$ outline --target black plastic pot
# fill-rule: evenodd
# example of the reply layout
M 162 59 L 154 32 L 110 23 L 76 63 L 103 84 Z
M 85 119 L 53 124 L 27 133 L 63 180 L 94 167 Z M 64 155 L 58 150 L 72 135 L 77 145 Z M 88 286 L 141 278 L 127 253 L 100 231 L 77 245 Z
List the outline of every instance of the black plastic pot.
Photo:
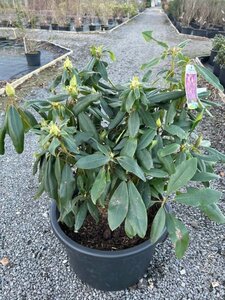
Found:
M 219 31 L 218 34 L 220 34 L 224 36 L 225 36 L 225 31 Z
M 64 25 L 58 26 L 58 30 L 63 31 L 70 31 L 70 25 L 68 24 L 69 25 Z
M 117 18 L 116 21 L 118 24 L 119 25 L 123 23 L 123 19 L 119 18 Z
M 218 51 L 212 49 L 211 52 L 209 60 L 209 62 L 213 67 L 214 63 L 214 60 L 218 52 Z
M 190 24 L 191 27 L 195 29 L 199 29 L 200 26 L 198 26 L 200 25 L 195 22 L 193 20 Z
M 52 23 L 51 26 L 52 26 L 52 30 L 58 30 L 58 26 L 59 27 L 57 23 Z
M 96 25 L 89 25 L 89 30 L 91 31 L 95 31 L 96 29 Z
M 220 73 L 220 65 L 218 63 L 214 62 L 214 66 L 213 71 L 214 75 L 216 75 L 219 79 Z
M 107 30 L 109 30 L 109 26 L 107 25 L 101 25 L 101 29 L 102 31 Z
M 79 27 L 76 27 L 76 31 L 78 32 L 82 32 L 83 30 L 83 26 Z
M 207 37 L 210 38 L 214 38 L 217 33 L 218 35 L 218 29 L 207 29 Z
M 155 249 L 157 243 L 162 242 L 166 239 L 167 235 L 166 227 L 161 237 L 156 244 L 150 244 L 150 241 L 146 241 L 141 244 L 128 249 L 115 251 L 105 251 L 88 248 L 81 245 L 70 239 L 63 231 L 58 223 L 59 214 L 54 201 L 51 206 L 50 219 L 52 228 L 56 236 L 65 247 L 72 267 L 79 278 L 84 282 L 97 289 L 109 291 L 121 290 L 133 285 L 143 276 L 147 269 L 154 253 Z
M 41 24 L 40 27 L 40 29 L 47 30 L 49 30 L 50 26 L 50 25 L 45 24 Z
M 181 33 L 190 35 L 191 34 L 193 29 L 190 27 L 182 27 L 181 29 Z
M 197 36 L 206 37 L 206 33 L 207 33 L 205 29 L 196 29 L 194 28 L 192 32 L 192 34 Z
M 220 69 L 220 73 L 219 78 L 220 82 L 223 86 L 225 89 L 225 67 L 221 68 Z
M 181 32 L 182 28 L 181 23 L 180 22 L 176 22 L 176 27 L 179 32 Z
M 40 66 L 41 64 L 41 52 L 39 51 L 34 51 L 36 52 L 29 53 L 25 53 L 28 65 L 29 66 Z

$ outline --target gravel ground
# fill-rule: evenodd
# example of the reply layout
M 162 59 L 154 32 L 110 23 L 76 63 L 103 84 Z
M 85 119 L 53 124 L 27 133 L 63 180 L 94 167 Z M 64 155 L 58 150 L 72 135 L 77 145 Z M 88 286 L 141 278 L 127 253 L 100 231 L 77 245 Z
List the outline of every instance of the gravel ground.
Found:
M 0 285 L 0 299 L 9 300 L 55 300 L 112 299 L 129 300 L 142 299 L 179 300 L 225 299 L 225 239 L 224 228 L 208 221 L 199 211 L 183 207 L 177 207 L 176 212 L 184 221 L 190 232 L 191 240 L 190 247 L 184 259 L 176 260 L 170 240 L 158 246 L 153 260 L 150 264 L 147 273 L 137 286 L 118 292 L 103 292 L 92 289 L 81 282 L 71 270 L 63 248 L 53 234 L 49 222 L 48 213 L 50 201 L 45 195 L 37 201 L 33 199 L 37 186 L 37 180 L 32 175 L 33 153 L 36 149 L 36 142 L 33 136 L 29 134 L 26 138 L 26 149 L 22 155 L 16 155 L 7 139 L 6 155 L 0 158 L 0 199 L 1 215 L 0 258 L 5 257 L 9 258 L 9 265 L 0 267 L 1 280 Z M 166 17 L 157 9 L 151 9 L 111 34 L 99 35 L 77 35 L 55 34 L 51 39 L 74 50 L 73 58 L 78 66 L 82 66 L 88 54 L 88 46 L 92 44 L 104 44 L 116 53 L 117 61 L 111 68 L 111 76 L 115 81 L 128 80 L 143 62 L 158 54 L 159 49 L 155 44 L 149 45 L 143 41 L 140 33 L 145 30 L 154 30 L 156 37 L 175 45 L 186 38 L 176 34 L 174 29 L 168 25 Z M 205 120 L 201 129 L 212 142 L 214 146 L 223 151 L 225 105 L 220 109 L 213 110 L 214 118 Z M 52 75 L 52 69 L 24 85 L 18 94 L 30 98 L 47 95 L 46 88 Z M 187 52 L 193 56 L 209 52 L 211 42 L 207 40 L 202 41 L 192 40 Z M 223 177 L 214 184 L 225 194 L 225 181 Z M 41 38 L 50 39 L 50 33 L 45 32 Z M 224 175 L 222 166 L 218 165 L 218 172 Z M 225 199 L 220 207 L 225 211 Z M 47 83 L 42 83 L 45 79 L 49 79 Z M 58 72 L 56 67 L 54 73 Z

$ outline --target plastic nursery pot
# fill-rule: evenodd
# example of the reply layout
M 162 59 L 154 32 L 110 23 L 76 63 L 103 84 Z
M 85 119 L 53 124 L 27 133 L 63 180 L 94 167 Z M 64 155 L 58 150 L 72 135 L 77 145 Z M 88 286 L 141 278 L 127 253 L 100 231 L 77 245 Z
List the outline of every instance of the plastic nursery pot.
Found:
M 192 34 L 197 36 L 206 37 L 206 30 L 204 29 L 196 29 L 194 28 L 192 32 Z
M 215 74 L 218 78 L 220 75 L 220 69 L 221 71 L 220 66 L 218 63 L 214 62 L 214 66 L 213 70 L 214 76 Z
M 220 82 L 223 86 L 225 89 L 225 67 L 221 67 L 223 68 L 220 68 L 220 73 L 219 78 Z
M 214 60 L 218 52 L 219 51 L 217 51 L 213 49 L 212 48 L 209 60 L 209 62 L 213 67 L 214 63 Z
M 82 32 L 83 30 L 83 26 L 79 27 L 76 27 L 76 31 L 78 32 Z
M 70 31 L 70 25 L 68 24 L 69 25 L 58 26 L 58 30 L 63 31 Z
M 167 237 L 167 231 L 165 227 L 163 233 L 155 244 L 151 244 L 149 240 L 144 242 L 141 244 L 128 249 L 113 251 L 109 251 L 97 250 L 82 246 L 69 238 L 63 231 L 58 223 L 59 212 L 58 211 L 55 202 L 52 202 L 50 214 L 50 219 L 53 232 L 66 249 L 69 258 L 70 264 L 78 277 L 84 282 L 97 289 L 108 291 L 113 291 L 125 289 L 137 283 L 140 278 L 142 278 L 147 269 L 152 258 L 157 244 L 164 241 Z M 169 210 L 168 205 L 165 209 Z
M 58 30 L 59 27 L 57 23 L 53 23 L 51 24 L 52 30 Z
M 40 29 L 45 30 L 49 30 L 50 26 L 50 25 L 45 24 L 41 24 L 40 27 Z
M 95 31 L 96 29 L 96 25 L 89 25 L 89 30 L 91 31 Z
M 182 27 L 181 29 L 181 33 L 184 34 L 188 34 L 188 35 L 192 34 L 192 30 L 194 30 L 190 27 Z
M 214 38 L 217 33 L 218 35 L 218 29 L 217 29 L 211 28 L 213 29 L 207 29 L 207 34 L 206 34 L 208 38 Z
M 109 26 L 107 25 L 101 25 L 101 29 L 102 31 L 109 30 Z
M 41 64 L 41 59 L 40 61 L 41 56 L 41 52 L 39 51 L 34 51 L 36 52 L 25 53 L 28 65 L 29 66 L 40 66 Z

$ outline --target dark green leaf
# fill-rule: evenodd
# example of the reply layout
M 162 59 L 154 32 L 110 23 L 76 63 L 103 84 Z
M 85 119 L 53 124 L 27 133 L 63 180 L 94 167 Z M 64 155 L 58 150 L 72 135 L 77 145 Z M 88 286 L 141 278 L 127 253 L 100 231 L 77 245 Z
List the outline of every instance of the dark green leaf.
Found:
M 85 201 L 79 208 L 78 213 L 76 215 L 75 220 L 74 231 L 76 232 L 80 231 L 79 230 L 82 226 L 87 215 L 87 204 Z
M 174 144 L 176 143 L 167 145 L 163 148 L 158 151 L 158 155 L 161 157 L 164 157 L 171 154 L 175 153 L 179 150 L 180 146 L 179 144 Z
M 210 204 L 212 205 L 203 206 L 202 205 L 201 210 L 207 215 L 209 219 L 218 223 L 219 224 L 225 224 L 225 217 L 221 210 L 219 208 L 216 204 Z
M 166 214 L 164 208 L 165 207 L 160 207 L 160 208 L 156 214 L 153 221 L 151 229 L 150 238 L 152 244 L 156 243 L 161 236 L 165 228 Z
M 111 230 L 114 230 L 121 225 L 121 224 L 124 220 L 127 214 L 128 210 L 129 201 L 128 194 L 127 185 L 123 180 L 113 194 L 109 202 L 108 213 L 108 222 Z
M 84 169 L 94 169 L 102 166 L 108 163 L 110 159 L 110 158 L 102 154 L 91 154 L 93 155 L 88 155 L 83 157 L 78 160 L 76 164 L 77 168 Z
M 208 69 L 204 67 L 197 64 L 195 64 L 195 67 L 198 73 L 207 81 L 216 88 L 223 92 L 224 90 L 223 86 L 220 83 L 219 79 Z
M 91 198 L 94 204 L 96 204 L 97 201 L 103 193 L 105 189 L 106 185 L 106 174 L 104 166 L 103 168 L 101 168 L 95 180 L 91 189 Z
M 131 137 L 135 137 L 138 133 L 140 125 L 140 121 L 138 112 L 136 111 L 135 111 L 131 113 L 128 120 L 128 128 L 129 134 Z
M 152 141 L 154 138 L 156 134 L 156 131 L 153 129 L 148 129 L 146 130 L 145 130 L 143 135 L 141 137 L 138 144 L 138 150 L 141 150 L 149 146 Z
M 123 156 L 121 156 L 117 158 L 117 160 L 119 163 L 125 170 L 134 174 L 138 177 L 144 181 L 146 181 L 145 175 L 144 174 L 142 170 L 137 163 L 137 161 L 129 157 Z
M 121 156 L 126 156 L 133 157 L 136 151 L 137 147 L 137 139 L 135 138 L 130 137 L 126 142 L 123 148 L 120 153 Z
M 212 173 L 206 172 L 197 172 L 191 180 L 194 181 L 207 182 L 211 180 L 219 179 L 221 177 L 217 175 Z
M 168 194 L 169 194 L 176 191 L 187 184 L 191 179 L 193 177 L 197 170 L 197 160 L 196 158 L 192 158 L 192 159 L 187 160 L 180 164 L 176 169 L 175 173 L 171 175 L 170 179 L 169 180 L 167 190 Z

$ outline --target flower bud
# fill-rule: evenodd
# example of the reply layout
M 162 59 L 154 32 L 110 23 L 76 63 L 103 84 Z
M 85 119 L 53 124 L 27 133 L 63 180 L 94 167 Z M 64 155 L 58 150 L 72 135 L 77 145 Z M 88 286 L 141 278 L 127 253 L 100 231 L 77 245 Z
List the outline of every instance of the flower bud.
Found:
M 5 89 L 6 95 L 9 97 L 15 97 L 15 90 L 12 85 L 11 85 L 8 83 L 7 82 Z

